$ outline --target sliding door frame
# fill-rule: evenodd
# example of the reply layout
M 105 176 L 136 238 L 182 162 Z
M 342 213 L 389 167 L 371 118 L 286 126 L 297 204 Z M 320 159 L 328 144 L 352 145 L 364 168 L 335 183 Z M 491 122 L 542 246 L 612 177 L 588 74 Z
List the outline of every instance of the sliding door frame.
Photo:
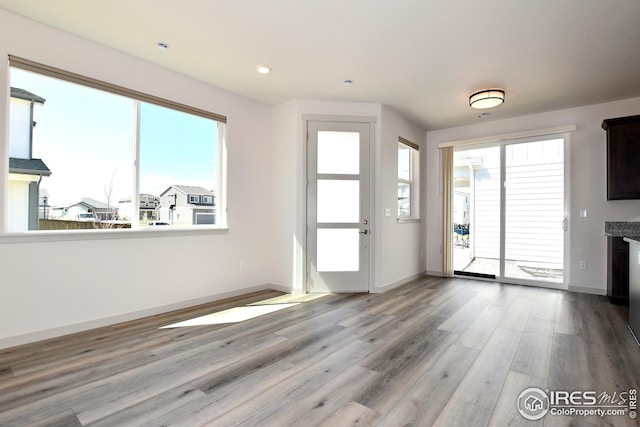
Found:
M 500 216 L 499 271 L 495 278 L 485 277 L 478 277 L 472 274 L 459 274 L 454 271 L 454 277 L 467 277 L 471 276 L 476 279 L 507 283 L 562 289 L 567 289 L 570 282 L 570 270 L 569 266 L 570 254 L 570 229 L 569 225 L 570 211 L 570 131 L 575 129 L 567 129 L 567 131 L 554 133 L 520 137 L 513 137 L 492 141 L 473 143 L 451 144 L 455 151 L 479 148 L 499 147 L 500 157 Z M 564 219 L 557 227 L 564 227 L 563 240 L 563 279 L 561 283 L 513 278 L 505 276 L 506 258 L 506 192 L 505 188 L 506 178 L 506 146 L 512 145 L 544 141 L 563 138 L 563 197 Z M 448 213 L 450 218 L 453 213 L 453 205 Z M 451 255 L 453 259 L 453 245 L 451 245 Z M 453 175 L 455 167 L 450 171 Z

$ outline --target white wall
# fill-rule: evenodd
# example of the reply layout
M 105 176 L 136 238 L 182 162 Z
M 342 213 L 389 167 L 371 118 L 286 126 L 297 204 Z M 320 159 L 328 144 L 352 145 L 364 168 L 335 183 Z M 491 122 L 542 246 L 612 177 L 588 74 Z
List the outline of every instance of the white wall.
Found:
M 122 319 L 224 295 L 242 293 L 267 283 L 272 277 L 271 243 L 275 234 L 273 226 L 275 217 L 270 209 L 272 189 L 271 180 L 269 133 L 270 109 L 266 106 L 102 46 L 0 10 L 0 58 L 11 54 L 228 116 L 228 199 L 229 231 L 225 233 L 192 233 L 118 239 L 7 243 L 7 238 L 0 239 L 0 347 L 107 323 L 114 319 Z M 8 199 L 6 162 L 0 162 L 0 217 L 6 228 L 7 219 L 1 217 Z M 0 103 L 0 129 L 5 130 L 0 140 L 0 155 L 8 155 L 7 115 L 8 101 Z M 0 66 L 0 99 L 8 100 L 8 68 Z M 244 260 L 246 268 L 240 272 L 239 262 Z
M 442 233 L 440 163 L 437 145 L 442 142 L 460 140 L 574 124 L 578 127 L 571 135 L 568 158 L 570 170 L 569 261 L 570 289 L 603 294 L 606 292 L 606 239 L 604 235 L 604 222 L 633 220 L 640 216 L 640 200 L 616 201 L 606 201 L 606 136 L 600 125 L 604 119 L 640 114 L 640 98 L 626 100 L 488 122 L 455 128 L 427 132 L 427 203 L 429 210 L 427 233 L 429 237 L 427 247 L 427 270 L 436 273 L 442 271 L 441 255 Z M 589 270 L 579 270 L 579 260 L 587 260 Z M 588 209 L 588 218 L 579 218 L 579 209 Z
M 299 113 L 297 100 L 272 107 L 271 116 L 271 155 L 270 159 L 272 167 L 270 171 L 273 188 L 272 197 L 268 204 L 264 207 L 264 211 L 272 211 L 277 219 L 271 226 L 275 233 L 271 246 L 272 250 L 270 255 L 273 267 L 273 276 L 272 281 L 286 286 L 293 293 L 303 293 L 303 272 L 302 265 L 304 257 L 304 236 L 305 224 L 300 222 L 304 208 L 304 202 L 299 198 L 303 193 L 305 180 L 303 168 L 304 155 L 302 141 L 302 119 Z
M 397 149 L 399 135 L 420 146 L 421 169 L 420 174 L 421 188 L 420 193 L 425 194 L 423 189 L 425 180 L 424 159 L 425 146 L 424 139 L 424 131 L 408 121 L 387 106 L 383 106 L 382 113 L 382 137 L 381 144 L 378 154 L 380 161 L 378 179 L 379 197 L 376 209 L 379 214 L 379 252 L 378 265 L 380 266 L 378 287 L 385 287 L 396 284 L 424 272 L 425 268 L 424 256 L 425 252 L 427 208 L 424 197 L 419 198 L 420 222 L 397 223 L 397 176 L 398 172 Z M 391 217 L 384 217 L 384 209 L 388 207 L 391 211 Z
M 14 98 L 10 98 L 10 118 L 11 122 L 10 131 L 10 157 L 25 159 L 30 159 L 30 145 L 31 115 L 30 102 Z
M 29 189 L 30 181 L 24 178 L 28 176 L 24 176 L 12 174 L 11 179 L 8 183 L 8 196 L 9 202 L 12 207 L 8 220 L 8 230 L 27 230 L 29 227 Z

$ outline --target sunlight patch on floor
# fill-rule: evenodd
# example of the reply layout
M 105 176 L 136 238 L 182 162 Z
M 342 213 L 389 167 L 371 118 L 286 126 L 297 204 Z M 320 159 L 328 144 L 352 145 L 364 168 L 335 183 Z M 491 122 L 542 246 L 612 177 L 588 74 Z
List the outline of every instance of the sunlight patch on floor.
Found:
M 299 303 L 309 302 L 321 298 L 331 295 L 330 293 L 315 293 L 313 294 L 287 294 L 249 304 L 249 306 L 264 305 L 276 304 Z
M 241 322 L 281 310 L 297 305 L 299 303 L 287 303 L 285 304 L 251 305 L 252 306 L 237 307 L 184 321 L 161 327 L 160 329 L 187 327 L 213 325 Z

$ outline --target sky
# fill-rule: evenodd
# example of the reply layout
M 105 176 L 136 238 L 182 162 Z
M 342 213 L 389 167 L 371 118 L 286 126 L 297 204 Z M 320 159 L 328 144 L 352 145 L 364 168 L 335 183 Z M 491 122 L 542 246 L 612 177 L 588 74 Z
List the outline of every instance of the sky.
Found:
M 33 157 L 42 159 L 52 172 L 52 176 L 43 178 L 40 188 L 47 189 L 50 206 L 63 206 L 86 196 L 116 206 L 119 200 L 132 197 L 134 177 L 136 101 L 120 96 L 14 68 L 11 68 L 11 86 L 24 89 L 46 99 L 45 105 L 36 105 L 34 113 Z M 140 103 L 140 192 L 158 196 L 171 185 L 196 185 L 212 191 L 216 185 L 218 122 L 147 103 Z

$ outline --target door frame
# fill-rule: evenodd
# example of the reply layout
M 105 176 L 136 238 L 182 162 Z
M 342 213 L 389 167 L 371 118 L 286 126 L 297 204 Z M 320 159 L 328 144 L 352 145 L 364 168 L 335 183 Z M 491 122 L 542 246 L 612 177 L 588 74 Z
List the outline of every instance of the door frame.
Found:
M 301 220 L 302 224 L 300 239 L 302 250 L 301 268 L 302 290 L 307 295 L 310 291 L 308 283 L 309 276 L 308 267 L 308 253 L 307 249 L 308 241 L 308 217 L 307 202 L 309 185 L 308 174 L 308 122 L 345 123 L 352 123 L 367 124 L 369 128 L 369 222 L 369 230 L 371 234 L 369 245 L 368 293 L 373 291 L 375 280 L 375 272 L 374 263 L 378 237 L 376 208 L 375 188 L 377 188 L 375 162 L 377 149 L 375 128 L 377 120 L 375 116 L 332 115 L 316 114 L 302 114 L 302 141 L 301 177 L 304 183 L 301 194 L 302 216 Z

